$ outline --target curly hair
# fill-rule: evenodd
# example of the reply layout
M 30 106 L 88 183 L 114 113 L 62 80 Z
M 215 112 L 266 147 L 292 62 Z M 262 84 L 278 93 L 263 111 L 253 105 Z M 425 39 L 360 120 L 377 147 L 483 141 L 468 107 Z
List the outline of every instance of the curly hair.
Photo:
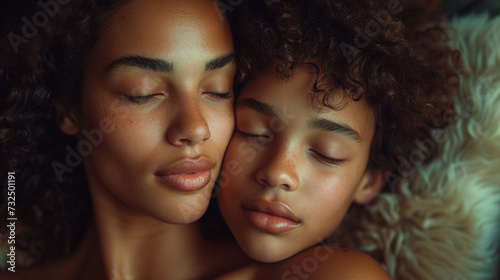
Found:
M 406 1 L 388 0 L 384 1 L 366 0 L 355 1 L 345 0 L 313 0 L 309 1 L 287 0 L 245 1 L 232 16 L 235 45 L 239 67 L 238 80 L 239 88 L 271 67 L 275 67 L 277 77 L 283 80 L 291 79 L 296 67 L 308 64 L 318 58 L 322 65 L 314 65 L 318 70 L 313 92 L 325 106 L 340 110 L 346 101 L 365 99 L 375 112 L 376 130 L 370 153 L 369 167 L 387 171 L 405 177 L 400 167 L 402 159 L 412 159 L 412 152 L 422 149 L 422 142 L 433 137 L 432 130 L 446 125 L 454 111 L 451 95 L 458 89 L 461 70 L 461 54 L 447 45 L 448 38 L 445 32 L 444 14 L 439 10 L 439 1 Z M 340 89 L 343 94 L 342 102 L 333 104 L 332 98 Z M 427 152 L 424 162 L 429 161 L 435 153 L 435 149 Z
M 16 253 L 18 266 L 26 267 L 71 253 L 79 245 L 88 225 L 92 212 L 90 196 L 83 165 L 79 164 L 61 178 L 52 167 L 55 162 L 65 163 L 69 148 L 76 150 L 76 138 L 63 134 L 59 129 L 57 120 L 59 112 L 55 108 L 66 108 L 79 103 L 81 92 L 81 74 L 86 54 L 103 32 L 105 23 L 113 12 L 125 1 L 75 1 L 58 7 L 59 12 L 26 45 L 20 45 L 17 53 L 7 41 L 2 41 L 1 48 L 5 58 L 0 69 L 0 113 L 0 166 L 2 186 L 7 186 L 7 172 L 15 172 L 16 224 Z M 25 7 L 14 9 L 5 19 L 3 34 L 15 30 L 21 30 L 13 23 L 23 15 L 33 14 L 41 8 L 20 3 Z M 7 212 L 7 188 L 2 187 L 0 210 L 3 221 Z M 6 229 L 2 228 L 2 235 L 7 236 Z M 6 242 L 0 242 L 1 247 L 8 246 Z

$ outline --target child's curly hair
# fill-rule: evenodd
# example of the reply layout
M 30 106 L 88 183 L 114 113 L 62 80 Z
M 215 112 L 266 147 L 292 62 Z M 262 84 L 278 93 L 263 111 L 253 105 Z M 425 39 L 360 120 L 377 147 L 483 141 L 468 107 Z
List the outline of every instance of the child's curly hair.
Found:
M 381 1 L 367 0 L 313 0 L 309 1 L 287 0 L 252 0 L 244 3 L 232 14 L 234 39 L 239 67 L 238 79 L 240 87 L 270 67 L 275 67 L 278 78 L 285 80 L 292 76 L 295 68 L 319 58 L 321 62 L 313 90 L 325 106 L 338 110 L 342 104 L 332 104 L 330 97 L 339 89 L 344 91 L 344 100 L 357 100 L 364 98 L 373 108 L 376 120 L 376 132 L 372 145 L 369 167 L 388 171 L 407 177 L 398 167 L 404 159 L 412 159 L 412 152 L 422 148 L 420 141 L 433 138 L 432 129 L 446 125 L 454 108 L 450 96 L 457 90 L 461 64 L 461 53 L 448 47 L 443 14 L 439 9 L 438 1 L 429 0 L 419 2 L 388 0 Z M 433 151 L 427 151 L 425 162 L 432 158 Z M 328 81 L 329 87 L 325 87 L 324 81 Z

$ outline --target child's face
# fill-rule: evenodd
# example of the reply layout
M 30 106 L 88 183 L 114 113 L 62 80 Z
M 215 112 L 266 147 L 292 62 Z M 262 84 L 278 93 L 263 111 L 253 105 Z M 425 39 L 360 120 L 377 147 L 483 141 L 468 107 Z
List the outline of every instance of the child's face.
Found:
M 116 13 L 103 36 L 92 50 L 86 63 L 84 74 L 81 108 L 75 113 L 75 122 L 78 126 L 80 142 L 88 140 L 83 131 L 94 131 L 95 135 L 102 134 L 102 138 L 95 136 L 90 153 L 84 160 L 94 202 L 108 207 L 121 209 L 123 213 L 144 214 L 168 223 L 187 223 L 195 221 L 204 213 L 228 143 L 234 128 L 232 82 L 235 71 L 232 40 L 227 22 L 221 20 L 211 1 L 163 1 L 137 0 L 125 5 Z
M 341 110 L 336 111 L 313 103 L 310 95 L 315 75 L 298 68 L 290 82 L 283 82 L 276 79 L 272 71 L 257 78 L 244 88 L 236 103 L 236 130 L 227 150 L 220 179 L 220 190 L 218 201 L 222 214 L 240 246 L 251 258 L 264 262 L 275 262 L 295 254 L 327 237 L 340 223 L 353 200 L 363 204 L 371 191 L 368 187 L 371 182 L 370 171 L 365 172 L 369 156 L 370 144 L 374 134 L 374 119 L 372 110 L 364 101 L 350 102 Z

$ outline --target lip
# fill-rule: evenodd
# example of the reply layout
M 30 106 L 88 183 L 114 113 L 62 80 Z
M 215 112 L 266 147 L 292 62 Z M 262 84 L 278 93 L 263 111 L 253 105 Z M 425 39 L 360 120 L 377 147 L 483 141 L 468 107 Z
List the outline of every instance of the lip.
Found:
M 190 158 L 184 158 L 163 169 L 156 172 L 155 175 L 160 181 L 169 187 L 182 191 L 196 191 L 205 187 L 211 181 L 211 169 L 215 167 L 215 163 L 205 156 L 194 159 Z
M 262 199 L 257 199 L 248 202 L 241 205 L 244 216 L 251 225 L 260 230 L 273 234 L 283 233 L 291 230 L 297 227 L 301 224 L 301 220 L 294 215 L 290 207 L 282 201 L 269 201 Z

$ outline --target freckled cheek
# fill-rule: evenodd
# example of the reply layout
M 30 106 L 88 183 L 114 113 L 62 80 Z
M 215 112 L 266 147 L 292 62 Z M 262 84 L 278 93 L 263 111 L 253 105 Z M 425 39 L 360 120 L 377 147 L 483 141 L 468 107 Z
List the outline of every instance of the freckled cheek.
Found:
M 313 200 L 318 201 L 318 205 L 323 205 L 326 211 L 333 213 L 340 211 L 342 211 L 351 204 L 352 200 L 352 192 L 354 188 L 351 181 L 347 176 L 340 175 L 334 176 L 329 175 L 332 177 L 325 180 L 325 177 L 318 176 L 314 178 L 315 180 L 307 184 L 314 187 L 310 188 L 311 196 L 315 198 Z
M 103 133 L 103 140 L 101 145 L 95 148 L 99 157 L 107 157 L 109 161 L 118 161 L 114 164 L 125 165 L 134 162 L 139 165 L 145 163 L 146 159 L 151 153 L 155 144 L 162 133 L 158 125 L 153 122 L 142 119 L 138 116 L 131 114 L 125 117 L 119 114 L 115 114 L 108 112 L 110 122 L 113 129 L 108 133 Z

